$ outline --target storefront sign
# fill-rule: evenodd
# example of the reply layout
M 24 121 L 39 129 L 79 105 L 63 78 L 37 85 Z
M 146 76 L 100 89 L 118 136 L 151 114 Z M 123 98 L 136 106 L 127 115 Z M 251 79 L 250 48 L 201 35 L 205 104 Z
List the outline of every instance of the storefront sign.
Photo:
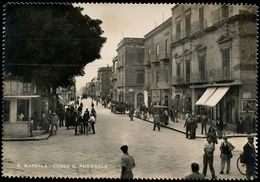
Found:
M 242 102 L 242 111 L 245 112 L 247 110 L 250 112 L 256 111 L 256 99 L 243 99 Z

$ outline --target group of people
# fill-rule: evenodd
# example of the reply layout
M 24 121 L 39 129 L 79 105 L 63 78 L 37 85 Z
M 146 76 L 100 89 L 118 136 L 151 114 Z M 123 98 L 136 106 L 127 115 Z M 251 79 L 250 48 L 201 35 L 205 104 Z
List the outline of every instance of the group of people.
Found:
M 33 130 L 39 129 L 44 130 L 45 133 L 49 133 L 51 135 L 57 134 L 56 133 L 58 129 L 58 126 L 60 122 L 60 120 L 56 112 L 52 112 L 50 109 L 47 114 L 43 112 L 41 117 L 39 120 L 36 116 L 36 114 L 32 114 L 34 115 L 29 119 L 29 133 L 32 138 L 33 134 Z
M 206 179 L 208 165 L 212 174 L 212 179 L 217 179 L 213 165 L 214 159 L 215 143 L 212 143 L 211 135 L 207 137 L 207 142 L 204 146 L 203 165 L 203 169 L 201 174 L 199 171 L 199 164 L 195 163 L 192 163 L 191 166 L 192 173 L 184 178 L 187 180 L 202 180 Z M 255 169 L 256 165 L 256 156 L 254 144 L 254 137 L 250 136 L 248 138 L 248 142 L 244 145 L 243 150 L 243 162 L 246 166 L 246 179 L 251 180 L 256 179 Z M 220 159 L 221 157 L 220 175 L 224 175 L 225 166 L 226 168 L 226 174 L 230 174 L 231 167 L 230 163 L 233 156 L 232 152 L 235 148 L 232 143 L 228 141 L 228 137 L 224 136 L 223 141 L 220 146 Z M 132 170 L 136 165 L 133 156 L 128 153 L 128 145 L 123 145 L 120 149 L 122 150 L 123 154 L 121 158 L 121 174 L 120 179 L 133 179 L 134 176 Z
M 88 134 L 90 127 L 89 127 L 90 125 L 93 132 L 91 133 L 95 134 L 95 129 L 94 124 L 96 123 L 96 119 L 97 115 L 95 110 L 94 108 L 94 104 L 92 101 L 91 106 L 91 111 L 89 112 L 88 108 L 86 109 L 84 113 L 82 113 L 83 111 L 83 103 L 81 102 L 79 106 L 77 108 L 73 106 L 67 108 L 66 110 L 65 117 L 65 121 L 67 129 L 67 130 L 72 129 L 76 130 L 75 131 L 75 135 L 86 133 Z

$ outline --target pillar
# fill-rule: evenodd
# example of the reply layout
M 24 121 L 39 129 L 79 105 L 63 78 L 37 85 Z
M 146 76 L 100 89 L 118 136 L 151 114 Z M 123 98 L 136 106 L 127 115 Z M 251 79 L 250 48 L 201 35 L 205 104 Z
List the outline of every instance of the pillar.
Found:
M 17 110 L 17 99 L 10 99 L 10 122 L 13 123 L 17 122 L 17 113 L 18 115 Z
M 148 90 L 144 90 L 144 102 L 147 108 L 149 106 L 148 103 Z

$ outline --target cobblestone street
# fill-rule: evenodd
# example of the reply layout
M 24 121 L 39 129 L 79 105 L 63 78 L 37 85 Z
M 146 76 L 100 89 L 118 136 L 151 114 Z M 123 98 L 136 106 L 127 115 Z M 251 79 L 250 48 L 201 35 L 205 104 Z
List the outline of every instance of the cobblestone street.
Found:
M 200 173 L 202 169 L 203 144 L 207 141 L 205 139 L 187 140 L 183 134 L 164 128 L 159 131 L 152 131 L 152 124 L 135 118 L 132 122 L 127 115 L 115 114 L 111 113 L 109 109 L 105 109 L 100 105 L 96 107 L 97 115 L 96 134 L 74 136 L 74 130 L 67 130 L 65 127 L 59 128 L 57 136 L 50 137 L 48 140 L 35 141 L 3 142 L 3 176 L 46 176 L 69 177 L 101 177 L 118 178 L 120 175 L 120 158 L 122 154 L 120 148 L 121 145 L 125 144 L 129 146 L 129 153 L 133 155 L 136 162 L 136 166 L 133 171 L 135 178 L 180 178 L 184 177 L 191 172 L 190 165 L 193 161 L 200 164 Z M 231 165 L 231 173 L 228 175 L 220 175 L 220 155 L 219 148 L 221 141 L 216 146 L 214 166 L 218 178 L 239 179 L 245 179 L 245 177 L 238 172 L 236 165 L 236 161 L 242 150 L 243 145 L 247 142 L 247 138 L 232 138 L 228 140 L 236 147 L 233 153 L 233 157 Z M 83 100 L 84 108 L 90 108 L 90 100 Z M 207 177 L 211 177 L 209 169 Z

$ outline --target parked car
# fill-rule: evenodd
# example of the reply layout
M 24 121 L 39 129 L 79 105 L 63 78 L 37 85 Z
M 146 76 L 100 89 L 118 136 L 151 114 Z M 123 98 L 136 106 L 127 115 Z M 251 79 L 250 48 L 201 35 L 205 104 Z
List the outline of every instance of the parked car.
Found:
M 126 104 L 122 102 L 115 102 L 117 103 L 113 103 L 111 106 L 112 112 L 115 113 L 120 112 L 118 113 L 125 114 L 126 108 Z

